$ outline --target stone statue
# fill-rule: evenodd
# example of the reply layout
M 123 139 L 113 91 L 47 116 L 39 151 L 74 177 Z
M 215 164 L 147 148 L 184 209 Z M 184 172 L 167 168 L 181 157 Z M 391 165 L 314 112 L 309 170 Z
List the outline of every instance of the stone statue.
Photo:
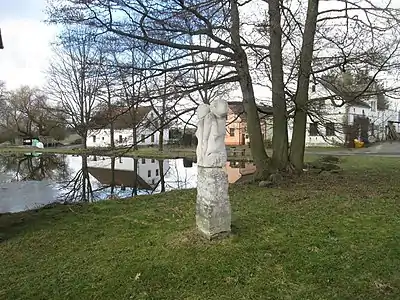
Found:
M 199 105 L 197 112 L 199 120 L 196 135 L 198 139 L 198 143 L 196 151 L 198 165 L 204 167 L 221 167 L 225 166 L 227 159 L 225 144 L 225 136 L 226 118 L 228 110 L 228 106 L 226 101 L 221 99 L 211 101 L 211 105 L 203 104 Z
M 196 136 L 198 141 L 196 150 L 197 162 L 198 165 L 203 165 L 203 160 L 204 152 L 206 148 L 205 140 L 203 139 L 205 126 L 205 120 L 206 116 L 210 113 L 210 106 L 207 104 L 200 104 L 197 109 L 198 122 L 197 125 Z
M 198 143 L 196 151 L 198 168 L 197 182 L 196 221 L 198 230 L 206 237 L 210 239 L 229 235 L 231 228 L 231 212 L 228 193 L 229 184 L 226 169 L 227 156 L 225 146 L 226 118 L 228 110 L 228 106 L 225 100 L 220 99 L 212 101 L 210 105 L 204 104 L 199 105 L 197 110 L 198 120 L 198 125 L 196 135 L 198 139 Z

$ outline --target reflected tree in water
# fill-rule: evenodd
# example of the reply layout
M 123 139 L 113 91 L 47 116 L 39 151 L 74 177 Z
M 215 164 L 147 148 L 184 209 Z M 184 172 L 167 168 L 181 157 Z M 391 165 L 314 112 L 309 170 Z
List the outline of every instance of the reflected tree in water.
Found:
M 152 191 L 153 194 L 160 186 L 160 192 L 165 192 L 166 190 L 165 180 L 165 176 L 169 169 L 169 167 L 165 172 L 164 167 L 164 160 L 158 160 L 159 169 L 159 173 L 160 179 L 154 187 Z
M 87 156 L 81 156 L 81 168 L 72 178 L 61 183 L 61 195 L 58 197 L 65 202 L 93 202 L 95 199 L 95 193 L 103 188 L 98 189 L 94 190 L 91 183 L 89 173 L 88 171 Z
M 191 186 L 191 184 L 193 180 L 192 176 L 188 176 L 188 173 L 179 168 L 178 161 L 179 160 L 174 160 L 173 162 L 173 166 L 170 165 L 168 171 L 164 173 L 168 174 L 167 188 L 171 189 L 185 189 Z M 183 161 L 184 167 L 191 164 L 188 162 L 191 160 L 187 158 L 186 157 Z
M 12 177 L 12 181 L 25 181 L 29 180 L 36 181 L 49 180 L 57 182 L 62 181 L 69 177 L 71 173 L 71 171 L 67 164 L 65 155 L 41 155 L 37 157 L 29 155 L 23 156 L 0 156 L 0 172 L 8 174 Z

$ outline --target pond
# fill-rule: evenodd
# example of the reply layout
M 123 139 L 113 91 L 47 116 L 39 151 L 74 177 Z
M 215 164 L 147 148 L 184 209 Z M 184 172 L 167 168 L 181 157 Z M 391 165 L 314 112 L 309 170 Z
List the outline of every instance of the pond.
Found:
M 129 198 L 138 195 L 155 194 L 178 189 L 186 189 L 195 188 L 197 183 L 197 166 L 191 159 L 175 159 L 159 160 L 148 158 L 93 156 L 95 155 L 84 156 L 52 154 L 46 155 L 0 156 L 0 213 L 15 212 L 38 208 L 45 205 L 56 202 L 77 202 L 81 201 L 90 202 L 104 200 Z M 254 172 L 255 168 L 252 163 L 242 162 L 229 162 L 227 166 L 228 178 L 230 183 L 234 183 L 244 174 Z

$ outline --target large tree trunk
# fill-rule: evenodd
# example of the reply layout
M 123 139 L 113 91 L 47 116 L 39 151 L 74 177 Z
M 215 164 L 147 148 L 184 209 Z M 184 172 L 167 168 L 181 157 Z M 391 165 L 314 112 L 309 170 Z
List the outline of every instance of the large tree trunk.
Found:
M 114 124 L 115 120 L 113 114 L 113 109 L 111 101 L 111 94 L 108 88 L 108 104 L 107 102 L 108 108 L 108 116 L 110 119 L 110 145 L 111 149 L 115 149 L 114 127 L 115 127 Z
M 272 162 L 272 167 L 277 170 L 285 170 L 288 165 L 288 142 L 287 119 L 286 114 L 287 114 L 284 89 L 284 82 L 282 54 L 282 32 L 281 23 L 280 0 L 270 0 L 269 3 L 269 11 L 268 9 L 270 24 L 270 54 L 272 77 L 272 92 L 273 114 L 273 134 L 272 145 L 273 149 Z
M 114 130 L 115 132 L 114 127 L 114 122 L 113 120 L 110 124 L 110 145 L 111 149 L 115 149 L 115 145 Z
M 83 134 L 82 137 L 83 149 L 87 149 L 87 132 Z
M 307 109 L 308 93 L 314 45 L 314 40 L 316 29 L 316 24 L 318 13 L 318 8 L 319 0 L 308 0 L 308 6 L 302 46 L 300 58 L 300 64 L 295 102 L 296 108 L 293 127 L 293 131 L 290 152 L 290 160 L 296 171 L 301 172 L 304 164 L 305 139 L 306 135 Z
M 236 68 L 243 97 L 243 102 L 247 118 L 247 128 L 250 140 L 250 148 L 257 171 L 256 175 L 259 179 L 267 176 L 269 172 L 268 163 L 269 163 L 269 159 L 265 150 L 257 108 L 252 81 L 250 74 L 247 56 L 240 43 L 240 21 L 237 0 L 231 0 L 231 17 L 232 21 L 231 36 L 233 45 L 234 45 L 236 57 Z
M 133 122 L 133 127 L 132 136 L 133 142 L 132 140 L 134 150 L 138 150 L 138 144 L 137 129 L 138 123 L 137 125 L 137 120 L 136 116 L 138 109 L 138 104 L 137 104 L 134 106 L 132 105 L 134 108 L 132 116 Z

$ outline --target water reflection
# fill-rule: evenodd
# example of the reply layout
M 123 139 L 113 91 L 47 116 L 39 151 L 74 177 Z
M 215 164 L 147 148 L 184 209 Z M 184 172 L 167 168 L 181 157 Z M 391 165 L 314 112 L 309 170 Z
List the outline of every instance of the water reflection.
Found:
M 8 177 L 10 182 L 17 181 L 28 181 L 26 180 L 40 181 L 46 179 L 54 181 L 61 181 L 69 177 L 71 171 L 68 167 L 68 165 L 65 160 L 65 155 L 50 155 L 34 157 L 35 156 L 27 155 L 21 157 L 15 156 L 0 156 L 0 172 L 4 174 Z
M 160 193 L 176 189 L 182 189 L 195 188 L 197 184 L 197 167 L 194 161 L 189 159 L 181 159 L 159 160 L 144 158 L 96 156 L 50 155 L 42 155 L 38 157 L 28 156 L 17 157 L 13 156 L 0 156 L 0 213 L 9 212 L 15 212 L 30 209 L 57 201 L 65 202 L 82 201 L 93 201 L 131 197 L 137 195 Z M 242 175 L 253 172 L 255 168 L 252 163 L 236 162 L 226 165 L 229 182 L 236 182 Z

